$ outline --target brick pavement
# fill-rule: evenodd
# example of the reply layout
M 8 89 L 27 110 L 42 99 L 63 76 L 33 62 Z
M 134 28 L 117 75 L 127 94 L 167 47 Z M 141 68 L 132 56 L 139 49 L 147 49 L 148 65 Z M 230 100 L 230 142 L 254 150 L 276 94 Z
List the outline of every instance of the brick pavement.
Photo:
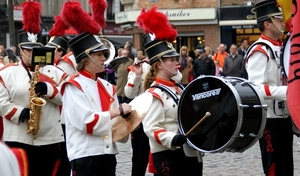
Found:
M 203 176 L 238 176 L 242 175 L 251 176 L 263 176 L 262 166 L 261 164 L 259 148 L 258 143 L 257 143 L 249 149 L 242 153 L 233 153 L 229 152 L 219 153 L 206 153 L 203 159 L 204 163 L 203 168 Z M 117 144 L 119 150 L 119 154 L 117 156 L 117 169 L 116 176 L 130 176 L 131 166 L 131 155 L 132 151 L 131 149 L 130 142 L 129 140 L 126 144 L 118 143 Z M 300 176 L 300 168 L 298 167 L 300 162 L 300 138 L 294 137 L 294 164 L 295 168 L 294 173 L 295 176 Z M 146 173 L 145 176 L 152 176 L 152 174 Z

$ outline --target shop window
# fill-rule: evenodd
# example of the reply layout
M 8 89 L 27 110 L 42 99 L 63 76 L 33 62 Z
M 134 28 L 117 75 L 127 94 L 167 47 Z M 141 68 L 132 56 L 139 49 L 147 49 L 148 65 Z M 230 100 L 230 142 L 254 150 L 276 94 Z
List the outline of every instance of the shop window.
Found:
M 245 29 L 245 34 L 252 34 L 253 33 L 253 29 L 251 28 L 249 29 Z

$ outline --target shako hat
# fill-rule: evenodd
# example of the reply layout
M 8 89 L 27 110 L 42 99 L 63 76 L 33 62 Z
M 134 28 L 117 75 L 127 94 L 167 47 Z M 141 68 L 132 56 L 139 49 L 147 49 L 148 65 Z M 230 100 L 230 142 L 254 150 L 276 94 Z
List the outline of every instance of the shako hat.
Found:
M 105 50 L 109 50 L 108 49 L 101 41 L 98 35 L 93 35 L 87 32 L 85 32 L 71 39 L 68 44 L 70 48 L 73 53 L 77 63 L 84 58 L 88 56 L 86 55 L 89 54 L 93 52 Z
M 179 57 L 179 55 L 174 48 L 172 42 L 176 39 L 177 33 L 177 32 L 169 23 L 167 16 L 161 12 L 157 12 L 157 7 L 153 7 L 153 8 L 147 11 L 144 8 L 141 13 L 138 17 L 137 19 L 137 23 L 139 27 L 143 29 L 145 33 L 142 37 L 144 48 L 150 61 L 151 65 L 160 59 L 164 57 Z
M 50 47 L 62 50 L 65 52 L 67 52 L 68 47 L 68 43 L 69 39 L 65 36 L 65 30 L 66 30 L 70 27 L 66 24 L 65 24 L 61 18 L 61 16 L 55 16 L 54 18 L 55 22 L 52 29 L 49 32 L 50 37 L 51 37 L 47 44 L 44 46 L 49 47 Z
M 40 17 L 41 13 L 41 9 L 42 7 L 40 3 L 36 1 L 27 1 L 22 3 L 22 19 L 23 27 L 22 29 L 18 31 L 19 44 L 17 45 L 22 48 L 31 49 L 34 47 L 40 47 L 44 45 L 38 41 L 38 37 L 40 36 L 41 28 L 40 24 L 41 20 Z
M 276 0 L 262 0 L 264 1 L 260 1 L 255 4 L 255 8 L 257 19 L 257 23 L 259 23 L 267 20 L 272 17 L 282 18 L 282 14 L 281 9 L 277 3 Z
M 164 40 L 159 40 L 155 39 L 149 42 L 147 38 L 143 38 L 147 41 L 144 41 L 144 48 L 150 61 L 150 63 L 151 65 L 159 59 L 165 57 L 178 57 L 179 55 L 176 51 L 173 46 L 173 44 L 168 41 Z M 151 34 L 147 34 L 148 36 L 153 35 Z M 149 43 L 146 43 L 147 42 Z
M 101 30 L 101 27 L 98 22 L 93 19 L 89 14 L 82 9 L 79 1 L 67 1 L 63 6 L 61 16 L 62 20 L 69 26 L 75 29 L 78 35 L 69 40 L 68 45 L 73 53 L 77 63 L 79 63 L 83 58 L 88 57 L 88 54 L 98 51 L 108 50 L 108 48 L 102 43 L 100 39 L 99 34 Z M 98 6 L 103 5 L 103 3 L 99 3 Z M 84 24 L 81 22 L 84 21 Z M 96 4 L 91 4 L 94 5 Z M 93 6 L 92 7 L 94 10 Z M 105 10 L 106 6 L 104 9 Z
M 63 50 L 63 51 L 67 52 L 68 47 L 68 43 L 69 39 L 67 37 L 63 36 L 52 36 L 48 42 L 45 46 L 47 47 L 51 47 Z

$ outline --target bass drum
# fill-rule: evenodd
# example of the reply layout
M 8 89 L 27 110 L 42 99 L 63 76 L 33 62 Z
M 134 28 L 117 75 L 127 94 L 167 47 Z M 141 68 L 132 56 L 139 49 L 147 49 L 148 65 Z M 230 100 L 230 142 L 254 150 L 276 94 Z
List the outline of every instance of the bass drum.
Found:
M 199 151 L 209 153 L 229 151 L 230 152 L 242 152 L 254 145 L 260 137 L 262 137 L 266 122 L 266 117 L 267 107 L 262 96 L 255 87 L 251 83 L 244 79 L 235 77 L 227 77 L 203 76 L 194 80 L 186 86 L 179 101 L 178 112 L 178 117 L 180 133 L 184 135 L 200 120 L 202 119 L 206 112 L 210 112 L 211 114 L 187 136 L 187 143 L 195 149 Z
M 290 33 L 288 33 L 285 39 L 282 47 L 281 50 L 280 60 L 282 68 L 282 71 L 286 78 L 288 78 L 289 67 L 290 61 L 290 52 L 291 46 L 290 37 Z

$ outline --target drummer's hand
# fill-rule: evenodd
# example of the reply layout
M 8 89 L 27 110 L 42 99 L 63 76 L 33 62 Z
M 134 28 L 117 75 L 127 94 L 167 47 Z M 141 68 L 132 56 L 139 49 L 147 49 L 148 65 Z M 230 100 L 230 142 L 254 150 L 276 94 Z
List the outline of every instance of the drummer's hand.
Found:
M 123 116 L 121 117 L 125 118 L 129 116 L 127 114 L 131 113 L 132 109 L 131 110 L 132 106 L 126 103 L 121 103 L 123 104 L 120 104 L 119 108 L 120 116 Z
M 172 140 L 171 144 L 175 146 L 181 146 L 188 141 L 187 140 L 187 139 L 185 135 L 180 135 L 182 134 L 178 135 L 175 135 Z

